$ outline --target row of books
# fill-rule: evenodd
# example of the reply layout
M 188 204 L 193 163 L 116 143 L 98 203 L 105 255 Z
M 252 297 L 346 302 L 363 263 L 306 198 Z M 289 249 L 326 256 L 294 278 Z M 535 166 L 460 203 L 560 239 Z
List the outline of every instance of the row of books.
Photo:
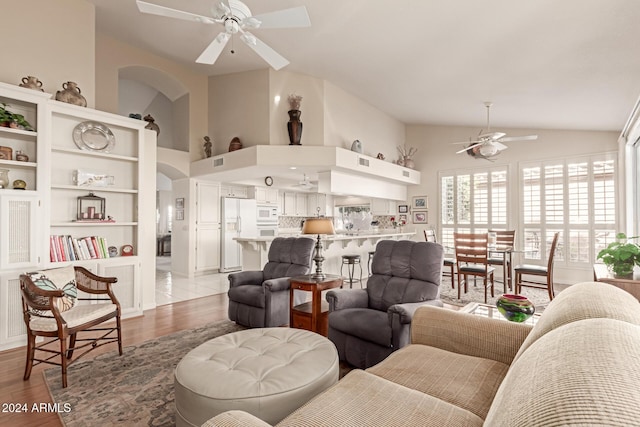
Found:
M 50 258 L 51 262 L 56 262 L 84 260 L 103 258 L 109 258 L 108 246 L 105 237 L 91 236 L 79 238 L 75 238 L 69 235 L 50 235 Z

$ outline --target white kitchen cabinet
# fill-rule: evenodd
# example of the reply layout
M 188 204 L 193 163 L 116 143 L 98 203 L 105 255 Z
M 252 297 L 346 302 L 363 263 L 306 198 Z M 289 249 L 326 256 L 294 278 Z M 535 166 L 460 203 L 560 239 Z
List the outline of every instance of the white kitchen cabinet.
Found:
M 220 196 L 223 197 L 248 198 L 248 188 L 243 186 L 225 185 L 227 184 L 221 186 Z
M 371 198 L 371 211 L 373 215 L 395 215 L 397 207 L 397 202 L 393 200 L 375 198 Z
M 307 216 L 317 216 L 318 214 L 321 216 L 333 216 L 333 200 L 332 196 L 322 193 L 311 193 L 307 195 Z M 318 207 L 320 209 L 318 212 Z
M 307 197 L 306 193 L 296 192 L 284 192 L 284 204 L 282 212 L 284 216 L 291 216 L 304 217 L 308 216 L 307 207 Z
M 205 271 L 216 270 L 220 269 L 220 211 L 221 207 L 220 194 L 220 186 L 216 183 L 198 182 L 196 185 L 196 203 L 197 209 L 196 222 L 196 259 L 195 270 L 199 272 Z
M 258 204 L 270 204 L 277 205 L 279 201 L 278 190 L 270 187 L 263 187 L 258 186 L 254 187 L 251 187 L 249 193 L 249 198 L 255 198 Z

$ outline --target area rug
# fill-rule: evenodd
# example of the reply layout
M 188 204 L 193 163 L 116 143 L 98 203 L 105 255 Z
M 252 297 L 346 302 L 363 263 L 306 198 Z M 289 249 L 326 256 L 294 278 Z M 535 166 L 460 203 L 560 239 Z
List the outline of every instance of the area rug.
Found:
M 54 402 L 61 404 L 69 404 L 71 411 L 59 414 L 66 427 L 103 426 L 175 426 L 175 412 L 173 378 L 174 368 L 184 355 L 192 349 L 210 339 L 246 328 L 229 321 L 222 321 L 213 323 L 194 329 L 178 332 L 123 349 L 123 356 L 119 356 L 117 351 L 100 355 L 93 359 L 75 363 L 68 369 L 68 388 L 62 388 L 60 368 L 52 368 L 44 371 L 44 377 Z
M 484 303 L 484 292 L 482 279 L 478 279 L 476 287 L 473 284 L 473 279 L 470 279 L 467 293 L 463 291 L 459 300 L 458 297 L 457 281 L 455 290 L 451 288 L 451 282 L 449 278 L 445 276 L 440 287 L 440 299 L 445 303 L 458 306 L 463 306 L 469 303 L 474 302 Z M 538 313 L 542 312 L 549 303 L 549 297 L 547 291 L 540 289 L 523 287 L 521 294 L 527 297 L 534 305 Z M 495 282 L 494 287 L 494 297 L 491 297 L 490 289 L 487 290 L 487 304 L 495 305 L 496 301 L 504 292 L 504 288 L 503 284 L 499 282 Z

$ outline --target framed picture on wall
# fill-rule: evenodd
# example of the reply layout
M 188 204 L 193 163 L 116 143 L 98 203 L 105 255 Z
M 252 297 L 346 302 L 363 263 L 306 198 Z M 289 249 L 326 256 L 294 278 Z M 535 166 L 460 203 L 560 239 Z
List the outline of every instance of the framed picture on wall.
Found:
M 179 210 L 184 209 L 184 198 L 176 198 L 175 206 L 176 210 Z
M 412 209 L 415 210 L 428 209 L 428 196 L 414 196 L 412 200 Z
M 427 224 L 428 222 L 428 212 L 426 211 L 413 211 L 412 214 L 412 222 L 415 224 Z
M 408 205 L 398 205 L 398 213 L 402 214 L 403 213 L 408 213 Z
M 184 220 L 184 210 L 176 210 L 175 215 L 176 215 L 175 219 L 178 220 Z

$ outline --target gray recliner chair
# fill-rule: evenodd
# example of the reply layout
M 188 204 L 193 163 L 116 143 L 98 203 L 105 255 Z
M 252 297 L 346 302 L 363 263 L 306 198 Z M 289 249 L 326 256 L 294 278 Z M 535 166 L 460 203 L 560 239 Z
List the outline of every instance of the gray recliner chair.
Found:
M 229 301 L 228 313 L 230 320 L 248 327 L 272 327 L 284 325 L 289 322 L 290 305 L 289 301 L 290 277 L 309 274 L 311 270 L 312 257 L 315 243 L 313 239 L 303 238 L 275 238 L 271 244 L 268 255 L 268 261 L 262 271 L 245 271 L 229 274 L 228 278 L 230 286 L 228 293 Z
M 328 337 L 337 347 L 340 359 L 358 368 L 364 369 L 379 363 L 394 351 L 410 343 L 410 325 L 415 310 L 422 305 L 442 306 L 439 296 L 439 286 L 441 282 L 444 256 L 444 249 L 439 243 L 383 240 L 378 242 L 372 262 L 372 274 L 368 279 L 366 289 L 339 289 L 328 291 L 326 298 L 329 303 L 328 328 Z

